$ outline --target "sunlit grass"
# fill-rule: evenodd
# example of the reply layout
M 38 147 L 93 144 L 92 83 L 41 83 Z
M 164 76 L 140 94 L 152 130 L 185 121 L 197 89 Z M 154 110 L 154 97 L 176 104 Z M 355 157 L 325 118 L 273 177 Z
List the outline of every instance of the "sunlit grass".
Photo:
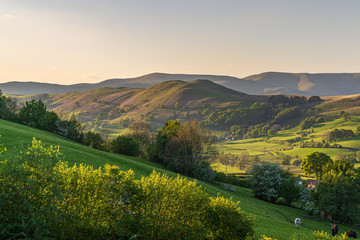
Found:
M 134 170 L 136 178 L 149 175 L 154 169 L 159 172 L 168 174 L 170 176 L 177 176 L 177 174 L 170 171 L 165 170 L 161 165 L 138 158 L 134 158 L 117 154 L 102 152 L 47 132 L 31 128 L 6 121 L 0 120 L 0 135 L 1 133 L 0 143 L 4 144 L 8 151 L 0 156 L 4 158 L 16 157 L 17 153 L 26 146 L 30 144 L 33 137 L 48 145 L 60 145 L 60 150 L 64 155 L 66 160 L 70 165 L 79 164 L 85 164 L 94 166 L 96 168 L 103 166 L 107 163 L 112 164 L 119 165 L 122 170 L 126 170 L 130 169 Z M 323 221 L 317 221 L 304 217 L 307 214 L 302 210 L 296 208 L 273 204 L 253 198 L 252 190 L 239 187 L 237 192 L 230 192 L 222 189 L 215 185 L 201 182 L 199 182 L 206 190 L 210 194 L 214 196 L 218 194 L 231 198 L 235 201 L 240 201 L 239 206 L 248 214 L 250 214 L 256 218 L 254 227 L 255 231 L 255 237 L 257 238 L 264 234 L 264 235 L 282 240 L 287 240 L 292 235 L 298 233 L 303 233 L 305 237 L 302 239 L 313 239 L 312 232 L 316 230 L 325 231 L 330 233 L 329 222 Z M 293 222 L 296 217 L 301 217 L 303 226 L 297 230 Z M 347 226 L 339 225 L 343 232 L 352 229 Z M 228 171 L 240 171 L 237 169 L 228 168 Z

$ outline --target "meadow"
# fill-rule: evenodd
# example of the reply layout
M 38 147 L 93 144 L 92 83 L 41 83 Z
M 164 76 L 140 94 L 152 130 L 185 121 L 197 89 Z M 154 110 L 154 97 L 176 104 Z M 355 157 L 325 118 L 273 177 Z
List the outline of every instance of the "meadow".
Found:
M 273 137 L 264 138 L 264 137 L 246 139 L 233 141 L 229 140 L 223 141 L 217 144 L 217 148 L 225 153 L 240 154 L 246 150 L 250 156 L 258 155 L 263 161 L 278 162 L 280 161 L 274 158 L 281 153 L 292 156 L 293 157 L 298 156 L 302 158 L 316 151 L 324 153 L 330 156 L 334 160 L 338 154 L 346 154 L 360 150 L 360 136 L 355 137 L 350 139 L 333 142 L 330 144 L 339 143 L 343 148 L 300 148 L 293 145 L 299 142 L 299 141 L 293 144 L 283 143 L 285 144 L 275 143 L 278 142 L 285 141 L 290 139 L 294 139 L 300 136 L 301 129 L 298 126 L 290 129 L 279 131 L 277 135 Z M 301 140 L 306 141 L 322 141 L 322 137 L 326 131 L 330 131 L 336 128 L 339 129 L 348 129 L 356 132 L 357 127 L 360 126 L 360 117 L 353 117 L 349 120 L 345 120 L 341 118 L 331 121 L 313 125 L 312 130 L 305 130 L 309 133 Z M 300 166 L 294 166 L 286 165 L 285 168 L 289 168 L 294 174 L 301 174 Z M 223 164 L 217 163 L 217 170 L 224 172 L 225 166 L 220 166 Z M 230 173 L 238 173 L 240 174 L 244 171 L 242 171 L 231 168 Z
M 7 148 L 7 152 L 1 154 L 1 158 L 6 159 L 16 156 L 18 152 L 31 143 L 33 137 L 48 145 L 59 145 L 61 151 L 64 155 L 67 162 L 71 165 L 87 164 L 99 169 L 107 163 L 120 166 L 122 170 L 132 169 L 135 173 L 135 177 L 138 179 L 142 176 L 147 176 L 154 170 L 172 176 L 177 176 L 177 174 L 166 170 L 160 165 L 138 158 L 129 157 L 117 154 L 103 152 L 80 144 L 41 130 L 31 128 L 11 122 L 0 120 L 0 142 Z M 296 234 L 299 239 L 313 239 L 312 232 L 316 230 L 330 232 L 329 222 L 309 218 L 304 211 L 296 208 L 273 204 L 263 201 L 254 198 L 251 189 L 237 187 L 237 192 L 230 192 L 222 189 L 216 185 L 203 182 L 197 182 L 210 194 L 215 196 L 219 194 L 236 202 L 240 201 L 239 205 L 243 211 L 256 218 L 254 227 L 255 233 L 255 237 L 258 238 L 262 235 L 278 239 L 289 239 Z M 297 230 L 293 222 L 296 217 L 301 217 L 303 225 Z M 340 232 L 352 229 L 349 226 L 339 225 Z

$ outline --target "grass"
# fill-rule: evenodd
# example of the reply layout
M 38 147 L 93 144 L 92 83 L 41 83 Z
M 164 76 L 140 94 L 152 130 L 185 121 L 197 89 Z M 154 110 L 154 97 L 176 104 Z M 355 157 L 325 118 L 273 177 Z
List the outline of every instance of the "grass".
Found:
M 340 149 L 330 148 L 294 148 L 291 150 L 286 150 L 286 147 L 282 144 L 267 142 L 265 138 L 257 138 L 233 141 L 224 141 L 217 144 L 218 149 L 228 153 L 239 154 L 244 151 L 248 151 L 250 155 L 263 155 L 265 151 L 273 153 L 280 152 L 293 156 L 298 155 L 302 157 L 316 151 L 322 152 L 333 158 L 339 153 L 346 153 L 350 151 L 356 151 L 360 150 L 360 136 L 351 139 L 331 143 L 338 143 L 344 147 Z M 360 117 L 354 117 L 350 120 L 345 120 L 341 118 L 328 122 L 313 125 L 314 132 L 307 135 L 303 140 L 306 141 L 312 140 L 317 141 L 322 141 L 322 135 L 326 132 L 336 128 L 349 129 L 355 132 L 358 126 L 360 126 Z M 286 130 L 280 131 L 277 136 L 269 138 L 269 141 L 284 141 L 301 136 L 298 134 L 301 130 L 297 127 Z
M 223 172 L 229 174 L 242 174 L 246 172 L 243 170 L 239 170 L 239 168 L 233 167 L 230 165 L 227 166 L 220 163 L 214 163 L 210 165 L 212 166 L 211 167 L 215 170 L 219 172 Z
M 4 144 L 8 151 L 1 155 L 2 158 L 8 158 L 15 157 L 17 153 L 27 145 L 31 143 L 32 138 L 35 137 L 39 140 L 48 145 L 60 145 L 60 150 L 64 155 L 66 160 L 70 165 L 79 164 L 84 164 L 91 165 L 97 168 L 103 166 L 105 163 L 118 165 L 124 170 L 133 169 L 138 180 L 141 176 L 147 176 L 154 170 L 167 174 L 171 176 L 176 176 L 177 174 L 166 170 L 158 164 L 141 159 L 110 153 L 99 151 L 50 133 L 6 121 L 0 120 L 0 133 L 2 136 L 0 142 Z M 240 201 L 239 205 L 246 213 L 256 217 L 254 228 L 256 238 L 263 234 L 280 240 L 284 240 L 297 233 L 304 233 L 303 239 L 313 239 L 312 232 L 317 230 L 330 232 L 329 222 L 325 221 L 318 221 L 307 218 L 304 211 L 296 208 L 273 204 L 263 201 L 254 198 L 251 190 L 239 187 L 237 192 L 230 192 L 222 189 L 215 185 L 202 182 L 199 182 L 209 194 L 215 196 L 219 194 L 228 198 L 232 198 L 235 202 Z M 293 222 L 296 217 L 301 217 L 304 226 L 297 230 Z M 350 227 L 340 225 L 340 231 L 350 230 Z

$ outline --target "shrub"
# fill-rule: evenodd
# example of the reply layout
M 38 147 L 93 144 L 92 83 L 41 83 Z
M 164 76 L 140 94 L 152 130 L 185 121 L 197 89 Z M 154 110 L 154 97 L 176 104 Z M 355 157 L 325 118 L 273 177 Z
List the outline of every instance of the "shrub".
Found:
M 312 201 L 307 201 L 304 205 L 304 209 L 310 216 L 315 215 L 319 213 L 319 211 L 314 202 Z
M 39 141 L 33 139 L 32 146 L 20 153 L 17 159 L 2 162 L 0 173 L 0 239 L 16 239 L 20 238 L 31 239 L 39 239 L 48 238 L 51 229 L 59 225 L 56 219 L 59 214 L 58 201 L 62 198 L 59 189 L 59 181 L 60 177 L 56 170 L 58 161 L 62 156 L 57 148 L 44 148 Z
M 141 144 L 131 136 L 121 135 L 123 136 L 119 136 L 112 141 L 112 150 L 114 153 L 118 153 L 130 156 L 138 156 L 141 152 Z
M 195 179 L 201 180 L 209 182 L 213 182 L 217 174 L 216 173 L 210 166 L 210 164 L 206 162 L 201 162 L 195 169 L 192 174 Z
M 215 198 L 211 196 L 209 206 L 206 212 L 207 223 L 211 230 L 210 239 L 224 239 L 222 240 L 231 239 L 243 239 L 248 236 L 253 236 L 254 232 L 253 227 L 254 219 L 250 217 L 245 215 L 243 211 L 242 212 L 238 206 L 238 203 L 233 202 L 231 199 L 226 199 L 219 196 Z
M 345 233 L 338 235 L 334 236 L 330 236 L 327 232 L 319 231 L 314 231 L 313 234 L 315 240 L 344 240 L 348 238 Z
M 139 227 L 139 236 L 143 239 L 204 239 L 206 234 L 204 223 L 206 221 L 205 214 L 206 207 L 209 203 L 209 199 L 206 193 L 199 187 L 195 181 L 190 181 L 179 176 L 173 179 L 165 175 L 160 175 L 159 173 L 153 172 L 149 177 L 142 177 L 139 184 L 141 189 L 140 198 L 136 207 L 136 215 Z
M 281 197 L 279 197 L 275 202 L 275 203 L 283 205 L 286 205 L 286 201 L 285 198 Z

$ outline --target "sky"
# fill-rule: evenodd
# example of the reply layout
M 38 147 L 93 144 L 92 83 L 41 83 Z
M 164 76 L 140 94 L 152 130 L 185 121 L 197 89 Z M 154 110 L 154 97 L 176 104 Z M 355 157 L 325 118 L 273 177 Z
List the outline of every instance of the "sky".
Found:
M 32 81 L 65 84 L 88 82 L 93 83 L 112 78 L 122 78 L 135 77 L 155 72 L 194 74 L 210 74 L 243 77 L 268 71 L 321 73 L 360 72 L 360 13 L 360 1 L 355 0 L 184 0 L 17 0 L 0 0 L 0 82 L 19 81 Z

